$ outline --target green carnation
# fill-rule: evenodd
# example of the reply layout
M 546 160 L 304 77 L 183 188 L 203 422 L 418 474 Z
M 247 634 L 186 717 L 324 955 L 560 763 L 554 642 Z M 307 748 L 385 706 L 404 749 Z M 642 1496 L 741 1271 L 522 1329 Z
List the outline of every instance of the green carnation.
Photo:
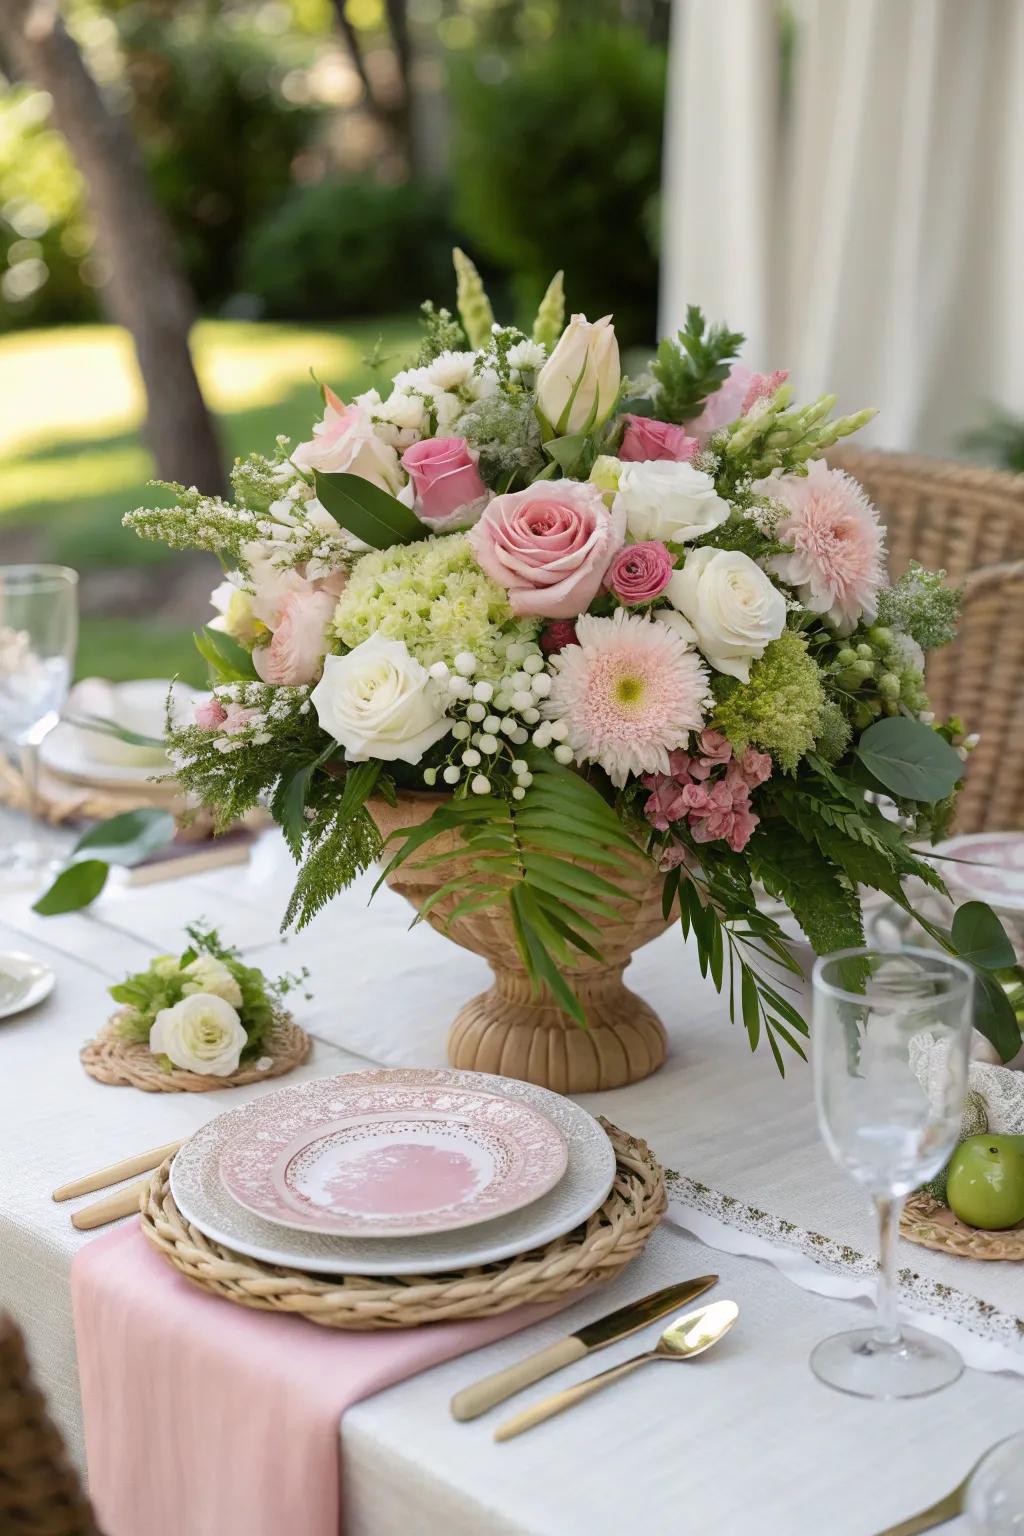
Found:
M 505 590 L 486 576 L 475 562 L 465 535 L 455 534 L 370 553 L 358 560 L 334 613 L 334 631 L 345 646 L 353 649 L 376 633 L 405 642 L 411 654 L 426 667 L 440 660 L 452 665 L 459 652 L 471 652 L 477 659 L 476 678 L 500 678 L 506 667 L 505 650 L 508 642 L 534 638 L 538 625 L 514 618 Z
M 717 705 L 713 725 L 725 734 L 737 753 L 751 743 L 768 752 L 787 772 L 794 772 L 801 758 L 813 748 L 820 729 L 826 700 L 818 667 L 808 653 L 805 639 L 795 631 L 788 630 L 768 645 L 761 659 L 752 663 L 749 683 L 745 685 L 728 676 L 718 675 L 712 683 Z

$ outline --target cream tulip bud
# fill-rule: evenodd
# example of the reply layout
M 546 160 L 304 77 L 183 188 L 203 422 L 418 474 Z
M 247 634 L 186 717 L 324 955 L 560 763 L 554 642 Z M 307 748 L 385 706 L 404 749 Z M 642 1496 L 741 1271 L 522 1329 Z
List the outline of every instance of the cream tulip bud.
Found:
M 618 345 L 610 315 L 591 323 L 582 315 L 574 315 L 537 378 L 537 409 L 553 435 L 562 436 L 590 430 L 609 416 L 617 399 L 621 378 Z

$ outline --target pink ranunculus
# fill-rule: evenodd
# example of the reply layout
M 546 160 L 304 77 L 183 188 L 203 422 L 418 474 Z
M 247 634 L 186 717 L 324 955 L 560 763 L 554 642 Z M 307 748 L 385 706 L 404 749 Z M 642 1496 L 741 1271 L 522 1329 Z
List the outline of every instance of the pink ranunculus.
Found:
M 402 480 L 397 452 L 375 433 L 369 412 L 360 405 L 346 406 L 332 390 L 324 388 L 325 409 L 323 419 L 314 426 L 312 439 L 298 445 L 291 455 L 291 462 L 302 471 L 347 472 L 368 480 L 393 495 L 401 488 Z
M 479 454 L 470 449 L 463 437 L 422 439 L 405 450 L 401 462 L 411 479 L 415 495 L 414 511 L 421 520 L 437 528 L 448 528 L 469 520 L 479 512 L 479 503 L 489 494 L 477 468 Z
M 295 686 L 311 682 L 318 676 L 327 645 L 327 627 L 336 606 L 335 598 L 328 592 L 308 590 L 288 594 L 282 605 L 278 623 L 267 645 L 255 647 L 252 654 L 255 669 L 264 682 L 277 686 Z
M 196 725 L 203 729 L 212 730 L 219 728 L 224 722 L 226 718 L 226 713 L 220 701 L 214 694 L 195 707 L 194 719 Z
M 225 735 L 235 735 L 243 731 L 258 712 L 256 709 L 244 706 L 236 702 L 231 702 L 226 706 L 223 724 L 223 731 Z
M 635 604 L 651 602 L 664 591 L 673 573 L 674 563 L 671 554 L 661 541 L 651 540 L 625 546 L 614 555 L 604 576 L 604 584 L 622 603 Z
M 579 644 L 575 624 L 570 620 L 557 620 L 544 626 L 539 637 L 539 643 L 543 652 L 548 655 L 555 654 L 568 645 Z
M 690 461 L 699 449 L 698 439 L 688 435 L 683 427 L 659 420 L 628 413 L 623 417 L 626 427 L 618 453 L 619 459 L 625 461 L 669 460 L 679 462 Z
M 514 614 L 567 620 L 583 613 L 601 588 L 602 578 L 613 554 L 623 545 L 626 514 L 621 510 L 609 511 L 598 488 L 591 483 L 563 480 L 535 482 L 524 490 L 494 498 L 468 536 L 477 562 L 487 575 L 507 589 Z

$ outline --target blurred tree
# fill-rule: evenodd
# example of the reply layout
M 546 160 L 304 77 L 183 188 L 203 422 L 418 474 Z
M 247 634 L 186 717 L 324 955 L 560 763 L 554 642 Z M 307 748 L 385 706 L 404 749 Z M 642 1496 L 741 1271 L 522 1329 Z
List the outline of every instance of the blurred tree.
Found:
M 193 298 L 180 269 L 167 223 L 152 197 L 137 147 L 125 118 L 110 113 L 78 47 L 65 28 L 55 0 L 0 0 L 0 41 L 18 72 L 50 94 L 56 123 L 68 142 L 83 177 L 96 226 L 96 253 L 109 264 L 110 280 L 101 293 L 113 319 L 127 327 L 132 336 L 147 396 L 146 436 L 160 475 L 215 492 L 224 489 L 224 471 L 215 429 L 200 390 L 189 348 L 189 332 L 195 316 Z

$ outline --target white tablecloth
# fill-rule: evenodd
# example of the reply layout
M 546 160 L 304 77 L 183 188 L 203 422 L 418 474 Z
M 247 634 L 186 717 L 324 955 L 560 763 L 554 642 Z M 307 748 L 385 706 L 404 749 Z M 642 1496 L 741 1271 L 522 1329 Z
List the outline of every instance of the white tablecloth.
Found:
M 811 1376 L 806 1357 L 819 1337 L 864 1320 L 863 1304 L 808 1294 L 763 1261 L 711 1250 L 683 1231 L 664 1225 L 643 1258 L 610 1287 L 543 1325 L 398 1385 L 346 1414 L 342 1444 L 347 1536 L 663 1536 L 692 1532 L 732 1536 L 867 1536 L 945 1493 L 987 1445 L 1024 1426 L 1024 1395 L 1019 1377 L 974 1372 L 935 1398 L 879 1405 L 831 1393 Z M 0 1299 L 25 1326 L 39 1377 L 74 1450 L 82 1453 L 67 1275 L 81 1241 L 49 1191 L 73 1175 L 182 1135 L 263 1086 L 198 1095 L 150 1095 L 98 1085 L 82 1073 L 76 1050 L 110 1010 L 104 989 L 125 971 L 179 944 L 183 922 L 202 916 L 269 970 L 309 965 L 314 1001 L 296 1008 L 316 1043 L 303 1077 L 352 1070 L 371 1064 L 442 1064 L 446 1025 L 462 1001 L 487 982 L 486 966 L 421 925 L 408 934 L 409 908 L 385 890 L 366 911 L 367 882 L 342 897 L 305 932 L 281 946 L 277 932 L 291 867 L 274 832 L 259 842 L 251 865 L 139 889 L 112 889 L 87 913 L 40 920 L 15 895 L 0 899 L 0 947 L 29 948 L 56 967 L 58 987 L 42 1007 L 0 1025 Z M 871 1251 L 871 1217 L 822 1150 L 815 1129 L 808 1070 L 795 1058 L 783 1083 L 766 1052 L 753 1056 L 675 932 L 638 954 L 630 980 L 660 1011 L 673 1038 L 671 1060 L 654 1079 L 582 1101 L 649 1140 L 664 1163 L 780 1215 Z M 446 1412 L 454 1390 L 622 1302 L 677 1278 L 714 1269 L 742 1309 L 741 1324 L 712 1356 L 684 1368 L 656 1363 L 602 1396 L 515 1442 L 496 1447 L 490 1433 L 500 1414 L 460 1426 Z M 1021 1286 L 1014 1268 L 951 1261 L 904 1244 L 902 1261 L 1008 1308 Z M 642 1334 L 560 1374 L 560 1387 L 649 1344 Z

